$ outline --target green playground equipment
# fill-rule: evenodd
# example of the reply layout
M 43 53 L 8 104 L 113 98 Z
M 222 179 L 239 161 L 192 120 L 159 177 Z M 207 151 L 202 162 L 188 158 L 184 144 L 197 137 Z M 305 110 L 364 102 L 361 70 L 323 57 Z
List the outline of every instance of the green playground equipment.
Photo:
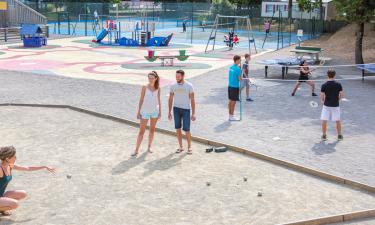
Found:
M 184 61 L 188 59 L 189 57 L 189 55 L 186 55 L 186 50 L 179 50 L 179 55 L 165 56 L 155 56 L 155 51 L 153 50 L 148 50 L 148 55 L 146 56 L 144 56 L 147 61 L 152 62 L 156 61 L 157 59 L 170 58 L 176 58 L 180 61 Z

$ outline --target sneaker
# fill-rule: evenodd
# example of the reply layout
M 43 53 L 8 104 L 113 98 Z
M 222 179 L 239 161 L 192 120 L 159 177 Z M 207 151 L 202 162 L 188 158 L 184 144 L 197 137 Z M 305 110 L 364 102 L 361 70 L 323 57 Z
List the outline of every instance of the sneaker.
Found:
M 339 141 L 343 141 L 343 135 L 338 135 L 338 139 Z
M 248 98 L 247 97 L 246 101 L 252 102 L 253 100 L 254 99 Z
M 237 117 L 231 116 L 229 119 L 229 121 L 238 121 L 240 119 L 235 118 Z
M 295 95 L 294 91 L 291 95 L 291 96 L 295 96 Z
M 322 135 L 321 139 L 324 141 L 327 141 L 327 135 Z
M 312 96 L 319 96 L 315 93 L 312 93 Z

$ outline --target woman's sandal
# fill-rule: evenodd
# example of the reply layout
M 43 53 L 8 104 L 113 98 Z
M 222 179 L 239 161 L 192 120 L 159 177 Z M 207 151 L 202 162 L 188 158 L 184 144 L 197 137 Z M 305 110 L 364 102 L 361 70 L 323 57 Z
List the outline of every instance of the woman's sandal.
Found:
M 138 152 L 136 152 L 130 155 L 133 157 L 136 157 L 138 154 Z
M 188 155 L 192 155 L 193 153 L 191 148 L 189 148 L 187 152 Z
M 184 149 L 182 148 L 178 148 L 176 152 L 178 154 L 184 151 Z
M 10 211 L 1 211 L 0 214 L 3 216 L 8 216 L 12 215 Z
M 150 149 L 148 149 L 148 153 L 152 153 L 154 152 Z

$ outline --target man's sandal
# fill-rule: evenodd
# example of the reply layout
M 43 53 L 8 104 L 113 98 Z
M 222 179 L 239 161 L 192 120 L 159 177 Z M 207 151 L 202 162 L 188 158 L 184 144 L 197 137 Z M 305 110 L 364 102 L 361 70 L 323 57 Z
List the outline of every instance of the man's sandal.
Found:
M 178 148 L 176 152 L 178 154 L 184 151 L 184 149 L 182 148 Z

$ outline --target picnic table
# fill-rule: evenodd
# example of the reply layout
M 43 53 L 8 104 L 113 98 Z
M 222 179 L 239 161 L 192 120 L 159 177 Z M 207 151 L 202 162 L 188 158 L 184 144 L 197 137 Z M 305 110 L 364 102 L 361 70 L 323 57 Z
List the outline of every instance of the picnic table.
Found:
M 298 67 L 301 61 L 300 59 L 292 57 L 293 58 L 288 57 L 290 58 L 283 58 L 264 60 L 258 61 L 257 63 L 266 65 L 265 66 L 265 78 L 269 77 L 268 76 L 268 70 L 270 66 L 279 66 L 281 69 L 282 79 L 286 79 L 285 78 L 288 73 L 288 69 L 289 71 L 290 67 L 298 69 L 300 68 Z M 309 63 L 313 62 L 310 60 L 311 61 L 308 60 Z
M 363 64 L 359 65 L 356 67 L 362 70 L 362 80 L 363 82 L 366 75 L 366 71 L 368 75 L 369 74 L 375 74 L 375 64 Z
M 155 56 L 155 51 L 153 50 L 149 50 L 148 52 L 148 56 L 144 56 L 146 57 L 144 58 L 150 62 L 154 62 L 155 60 L 160 59 L 161 61 L 161 65 L 162 67 L 167 66 L 174 66 L 174 59 L 178 59 L 180 61 L 184 61 L 188 59 L 190 55 L 186 55 L 186 50 L 179 50 L 179 55 L 158 56 Z
M 174 59 L 178 57 L 176 56 L 158 56 L 158 59 L 162 60 L 161 61 L 161 66 L 173 66 L 174 64 Z
M 304 57 L 302 56 L 308 55 L 312 61 L 313 59 L 315 63 L 316 63 L 320 61 L 319 56 L 322 51 L 322 49 L 317 47 L 307 46 L 298 46 L 293 50 L 290 51 L 293 52 L 296 54 L 297 58 L 301 59 Z

